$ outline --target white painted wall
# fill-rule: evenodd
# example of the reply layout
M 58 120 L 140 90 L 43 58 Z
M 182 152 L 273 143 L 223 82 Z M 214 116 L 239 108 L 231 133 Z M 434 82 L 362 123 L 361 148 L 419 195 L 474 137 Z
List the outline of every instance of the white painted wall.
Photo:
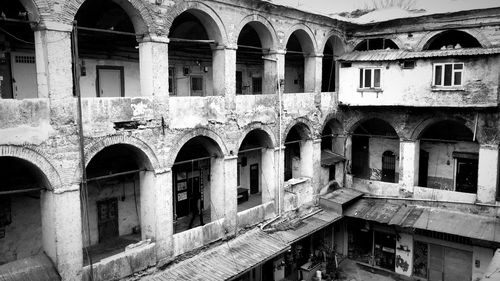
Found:
M 85 65 L 86 71 L 86 75 L 80 78 L 80 89 L 82 97 L 96 97 L 96 82 L 97 74 L 96 65 L 109 66 L 123 66 L 124 70 L 124 85 L 125 97 L 137 97 L 142 95 L 140 88 L 140 81 L 139 62 L 128 61 L 106 60 L 87 59 L 83 59 Z
M 369 138 L 369 167 L 372 169 L 376 169 L 381 171 L 382 167 L 382 157 L 384 152 L 389 150 L 393 152 L 396 157 L 395 170 L 396 175 L 395 178 L 397 183 L 399 171 L 399 139 L 391 139 L 377 138 L 371 137 L 373 138 Z M 380 180 L 373 172 L 370 179 L 375 180 Z
M 304 70 L 297 67 L 285 67 L 285 84 L 284 93 L 300 93 L 304 92 Z M 297 84 L 293 83 L 296 82 L 293 80 L 297 80 Z
M 481 247 L 477 246 L 473 246 L 472 269 L 472 280 L 475 281 L 479 281 L 484 275 L 493 257 L 494 253 L 494 249 Z M 477 261 L 479 262 L 479 266 L 475 266 Z

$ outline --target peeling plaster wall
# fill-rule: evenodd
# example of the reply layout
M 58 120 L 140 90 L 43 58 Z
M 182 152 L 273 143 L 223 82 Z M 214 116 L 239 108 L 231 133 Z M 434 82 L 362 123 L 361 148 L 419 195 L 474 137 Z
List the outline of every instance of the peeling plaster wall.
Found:
M 370 179 L 380 181 L 382 176 L 382 156 L 385 151 L 392 151 L 395 155 L 396 159 L 395 166 L 395 182 L 398 182 L 399 176 L 399 139 L 390 139 L 378 138 L 370 137 L 369 140 L 369 165 L 371 170 L 371 174 Z
M 42 244 L 41 207 L 39 199 L 23 195 L 19 196 L 11 196 L 11 215 L 12 223 L 4 228 L 5 230 L 5 237 L 0 239 L 0 264 L 2 264 L 16 260 L 26 258 L 43 252 Z
M 250 189 L 250 166 L 253 164 L 258 164 L 259 172 L 259 192 L 263 191 L 262 190 L 261 185 L 262 187 L 262 181 L 267 180 L 262 176 L 261 169 L 262 171 L 261 153 L 258 151 L 251 151 L 240 155 L 240 157 L 247 157 L 247 164 L 245 167 L 241 166 L 240 169 L 240 183 L 239 187 L 243 188 Z
M 140 200 L 140 186 L 139 181 L 135 181 L 136 199 L 134 197 L 134 183 L 129 181 L 117 183 L 116 181 L 110 182 L 100 181 L 98 186 L 95 182 L 88 185 L 89 195 L 89 204 L 88 209 L 89 213 L 90 231 L 91 242 L 88 245 L 88 238 L 85 225 L 82 227 L 84 246 L 94 245 L 99 243 L 98 223 L 98 218 L 97 201 L 116 198 L 118 203 L 118 232 L 119 236 L 132 234 L 132 228 L 140 225 L 139 219 L 141 211 Z M 135 199 L 137 203 L 137 212 L 135 205 Z M 81 223 L 85 224 L 85 220 Z
M 434 107 L 432 106 L 476 107 L 497 106 L 498 101 L 499 70 L 497 66 L 500 62 L 500 55 L 489 57 L 464 57 L 459 59 L 441 58 L 430 60 L 417 59 L 415 69 L 403 69 L 398 62 L 353 62 L 352 67 L 340 68 L 340 75 L 342 79 L 339 89 L 339 101 L 348 105 L 371 106 L 384 106 L 389 105 Z M 433 63 L 460 62 L 464 63 L 463 86 L 452 90 L 443 90 L 432 87 L 433 75 Z M 381 92 L 359 90 L 359 82 L 360 68 L 367 67 L 381 67 Z
M 473 246 L 472 267 L 472 280 L 474 281 L 478 281 L 482 278 L 483 278 L 486 271 L 493 257 L 494 253 L 494 249 L 481 247 L 479 246 Z
M 455 160 L 452 156 L 454 151 L 461 152 L 479 153 L 479 145 L 475 143 L 457 142 L 459 143 L 439 143 L 422 141 L 420 145 L 420 149 L 427 151 L 429 154 L 428 177 L 427 187 L 432 188 L 446 190 L 454 190 L 455 164 Z
M 413 235 L 405 233 L 399 233 L 400 238 L 396 240 L 396 255 L 395 272 L 407 276 L 411 276 L 413 272 Z

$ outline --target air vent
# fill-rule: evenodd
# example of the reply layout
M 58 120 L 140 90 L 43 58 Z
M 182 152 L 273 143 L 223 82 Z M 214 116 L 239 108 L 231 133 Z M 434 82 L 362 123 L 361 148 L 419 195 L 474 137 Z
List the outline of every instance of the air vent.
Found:
M 35 56 L 17 56 L 16 54 L 15 58 L 15 62 L 18 63 L 23 63 L 34 64 L 35 62 Z

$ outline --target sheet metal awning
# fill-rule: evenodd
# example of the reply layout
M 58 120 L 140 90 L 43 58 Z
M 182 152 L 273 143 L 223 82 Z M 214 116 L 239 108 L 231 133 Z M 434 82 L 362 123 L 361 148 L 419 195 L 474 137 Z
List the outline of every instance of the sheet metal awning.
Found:
M 486 271 L 484 275 L 480 280 L 481 281 L 489 281 L 500 280 L 500 249 L 497 249 L 489 265 L 488 266 Z
M 457 235 L 470 238 L 488 241 L 500 242 L 500 222 L 493 217 L 478 215 L 440 208 L 410 205 L 413 202 L 405 201 L 390 202 L 380 199 L 372 199 L 364 198 L 355 203 L 347 209 L 344 215 L 350 217 L 354 217 L 386 224 L 427 230 Z
M 346 53 L 339 57 L 339 60 L 344 61 L 390 61 L 410 59 L 416 59 L 429 58 L 442 57 L 465 56 L 495 55 L 500 54 L 500 50 L 499 46 L 494 48 L 465 48 L 455 49 L 433 50 L 419 51 L 397 50 L 381 50 L 359 51 L 355 51 Z
M 297 241 L 309 235 L 330 225 L 334 222 L 342 218 L 343 216 L 334 212 L 326 211 L 322 211 L 310 217 L 303 220 L 298 226 L 293 229 L 284 230 L 275 232 L 270 235 L 285 243 L 292 244 Z
M 333 152 L 329 150 L 322 150 L 321 153 L 321 165 L 324 166 L 330 166 L 335 164 L 339 162 L 342 162 L 346 160 L 345 157 L 339 154 Z
M 238 237 L 199 254 L 169 267 L 160 273 L 149 276 L 146 280 L 159 280 L 193 281 L 197 280 L 202 281 L 210 281 L 231 280 L 254 267 L 259 265 L 288 250 L 291 247 L 287 244 L 257 228 Z

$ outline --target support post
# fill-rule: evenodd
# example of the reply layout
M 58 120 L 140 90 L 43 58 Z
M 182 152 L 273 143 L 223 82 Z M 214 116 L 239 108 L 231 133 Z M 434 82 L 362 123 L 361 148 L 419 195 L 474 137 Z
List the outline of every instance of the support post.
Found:
M 399 172 L 399 182 L 401 185 L 402 189 L 401 191 L 405 193 L 410 193 L 405 195 L 413 194 L 414 186 L 418 185 L 419 166 L 420 144 L 419 140 L 405 140 L 401 139 L 400 142 L 400 149 Z
M 499 155 L 499 148 L 498 144 L 481 144 L 479 151 L 478 167 L 477 194 L 477 201 L 481 203 L 495 203 L 498 181 Z

